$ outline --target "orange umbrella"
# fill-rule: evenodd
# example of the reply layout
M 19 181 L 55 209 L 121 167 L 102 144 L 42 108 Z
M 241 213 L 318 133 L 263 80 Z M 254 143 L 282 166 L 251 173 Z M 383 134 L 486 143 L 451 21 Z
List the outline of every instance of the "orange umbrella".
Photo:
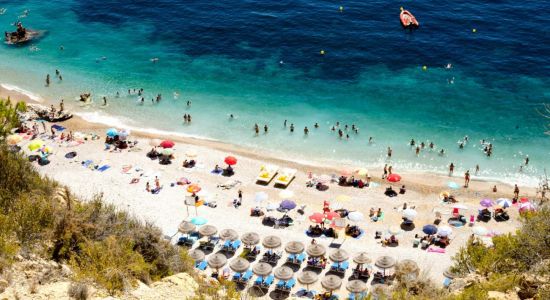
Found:
M 193 194 L 195 193 L 199 193 L 197 192 L 201 191 L 201 187 L 199 185 L 195 184 L 192 184 L 188 186 L 187 189 L 188 192 Z

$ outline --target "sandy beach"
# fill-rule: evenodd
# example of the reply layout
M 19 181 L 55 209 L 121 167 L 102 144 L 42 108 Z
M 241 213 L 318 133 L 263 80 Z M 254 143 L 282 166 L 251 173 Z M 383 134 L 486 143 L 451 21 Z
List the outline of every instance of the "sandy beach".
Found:
M 101 137 L 96 140 L 88 140 L 81 144 L 74 146 L 61 141 L 42 138 L 53 151 L 49 158 L 51 164 L 37 168 L 43 174 L 56 180 L 84 199 L 100 194 L 107 201 L 147 222 L 151 222 L 160 228 L 176 242 L 179 222 L 197 216 L 204 217 L 219 230 L 228 228 L 235 229 L 241 234 L 248 232 L 257 232 L 262 238 L 268 235 L 275 235 L 281 237 L 283 245 L 291 241 L 301 241 L 308 245 L 312 240 L 304 233 L 312 223 L 307 218 L 313 213 L 322 211 L 324 200 L 334 204 L 338 195 L 350 195 L 351 201 L 339 204 L 350 211 L 359 211 L 365 215 L 365 220 L 356 223 L 365 233 L 358 239 L 347 237 L 342 233 L 338 239 L 326 238 L 317 238 L 317 243 L 326 245 L 329 253 L 334 249 L 328 248 L 330 244 L 339 244 L 352 255 L 365 250 L 373 261 L 383 255 L 388 255 L 398 260 L 411 259 L 417 262 L 422 271 L 438 283 L 443 283 L 443 271 L 451 265 L 451 258 L 468 239 L 473 232 L 469 226 L 453 228 L 450 245 L 445 249 L 445 253 L 430 252 L 412 247 L 415 234 L 422 234 L 422 226 L 433 223 L 437 211 L 443 215 L 442 225 L 446 225 L 452 211 L 451 205 L 442 202 L 439 195 L 442 191 L 449 190 L 446 183 L 453 181 L 463 185 L 462 173 L 452 177 L 423 173 L 408 173 L 401 170 L 393 170 L 404 178 L 400 182 L 391 184 L 381 179 L 382 170 L 368 170 L 374 184 L 367 188 L 343 187 L 331 182 L 327 191 L 319 191 L 306 185 L 310 173 L 317 175 L 338 175 L 343 168 L 355 169 L 362 166 L 321 166 L 305 165 L 295 161 L 290 157 L 268 157 L 259 152 L 233 145 L 212 141 L 189 138 L 162 136 L 133 131 L 128 140 L 138 142 L 134 148 L 115 152 L 105 149 L 104 141 L 107 125 L 89 123 L 75 116 L 71 120 L 58 124 L 73 132 L 94 133 Z M 305 206 L 303 216 L 293 209 L 288 215 L 296 221 L 293 226 L 283 229 L 277 229 L 262 225 L 261 218 L 250 216 L 250 209 L 258 205 L 264 208 L 270 203 L 277 204 L 281 201 L 279 194 L 282 189 L 274 187 L 273 182 L 266 186 L 255 183 L 262 165 L 275 164 L 282 168 L 294 168 L 298 170 L 296 177 L 286 189 L 294 192 L 293 200 L 300 206 Z M 496 199 L 501 197 L 512 198 L 514 187 L 500 183 L 480 181 L 473 176 L 469 188 L 461 188 L 451 191 L 461 203 L 469 208 L 462 213 L 467 217 L 477 214 L 480 200 L 484 198 Z M 389 227 L 402 223 L 402 209 L 404 202 L 419 213 L 414 222 L 416 229 L 398 234 L 399 247 L 383 247 L 378 239 L 373 238 L 378 230 L 387 238 Z M 158 161 L 147 158 L 146 154 L 152 147 L 148 144 L 152 138 L 173 140 L 175 144 L 172 165 L 160 165 Z M 186 194 L 185 187 L 175 184 L 182 177 L 201 186 L 206 201 L 216 201 L 217 207 L 186 207 L 184 201 Z M 514 231 L 518 224 L 518 207 L 512 207 L 508 209 L 510 220 L 506 222 L 491 222 L 479 224 L 489 229 L 490 234 L 500 234 Z M 225 167 L 224 158 L 229 155 L 234 156 L 239 160 L 234 167 L 235 175 L 229 178 L 211 173 L 215 165 Z M 190 150 L 197 152 L 197 165 L 191 169 L 183 168 L 181 164 Z M 37 103 L 17 92 L 0 89 L 0 96 L 32 103 Z M 383 194 L 388 185 L 398 190 L 402 184 L 408 189 L 405 194 L 390 198 Z M 155 176 L 159 178 L 162 188 L 158 194 L 147 193 L 144 187 L 148 181 L 153 188 Z M 368 218 L 370 208 L 381 208 L 385 219 L 374 222 Z M 108 169 L 102 172 L 84 167 L 81 162 L 91 160 L 93 165 L 109 165 Z M 260 204 L 254 201 L 256 192 L 266 192 L 270 198 Z M 232 204 L 239 189 L 243 194 L 242 207 L 234 208 Z M 218 186 L 234 179 L 242 183 L 233 188 L 224 190 Z M 534 197 L 536 192 L 533 188 L 521 188 L 520 197 Z M 281 217 L 282 213 L 270 210 L 265 216 Z M 73 159 L 65 159 L 65 154 L 74 150 L 77 154 Z M 21 145 L 25 152 L 29 153 L 24 141 Z M 348 295 L 343 286 L 339 294 Z M 499 189 L 497 193 L 491 192 L 494 185 Z M 321 291 L 321 285 L 315 285 L 314 289 Z M 130 183 L 135 178 L 139 179 L 138 183 Z

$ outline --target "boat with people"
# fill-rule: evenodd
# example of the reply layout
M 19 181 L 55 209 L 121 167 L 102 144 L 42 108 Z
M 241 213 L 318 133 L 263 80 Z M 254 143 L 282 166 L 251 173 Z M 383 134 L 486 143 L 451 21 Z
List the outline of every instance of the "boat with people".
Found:
M 419 26 L 419 22 L 416 19 L 412 13 L 402 7 L 401 8 L 400 17 L 400 21 L 403 27 L 406 28 L 416 28 Z
M 25 28 L 20 21 L 16 25 L 17 28 L 16 31 L 10 32 L 5 31 L 5 43 L 10 45 L 21 44 L 26 43 L 40 36 L 41 32 Z

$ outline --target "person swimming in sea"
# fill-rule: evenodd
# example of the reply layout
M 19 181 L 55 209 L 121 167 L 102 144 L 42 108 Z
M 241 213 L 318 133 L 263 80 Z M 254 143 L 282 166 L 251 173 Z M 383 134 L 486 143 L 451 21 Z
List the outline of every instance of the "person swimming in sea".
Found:
M 392 154 L 393 151 L 391 147 L 388 147 L 387 150 L 387 157 L 390 158 L 391 158 Z
M 291 133 L 294 132 L 294 125 L 292 122 L 290 126 L 290 131 Z
M 268 127 L 266 123 L 264 126 L 264 133 L 267 134 L 268 132 Z
M 338 131 L 338 134 L 341 139 L 343 136 L 343 132 L 340 128 Z
M 331 131 L 335 131 L 336 130 L 334 125 L 333 127 L 332 125 Z
M 187 104 L 186 102 L 187 107 L 191 107 L 191 101 L 189 100 L 187 100 Z
M 187 121 L 187 114 L 184 114 L 183 119 L 184 119 L 184 123 L 188 122 Z
M 234 115 L 232 114 L 231 113 L 229 117 L 231 118 L 229 119 L 234 119 Z
M 49 86 L 50 84 L 50 76 L 51 75 L 47 74 L 45 82 L 46 82 L 46 86 Z
M 413 139 L 411 139 L 410 144 L 411 147 L 415 146 L 415 140 Z
M 144 102 L 144 97 L 141 97 L 141 103 L 143 106 Z
M 103 106 L 106 106 L 107 104 L 107 98 L 105 95 L 103 98 Z
M 319 124 L 317 122 L 314 124 L 314 128 L 317 128 L 315 129 L 319 128 Z
M 420 151 L 420 147 L 418 145 L 415 150 L 416 156 L 419 156 Z
M 443 156 L 445 154 L 445 150 L 443 149 L 441 149 L 439 153 L 440 156 Z
M 259 133 L 259 127 L 257 123 L 254 125 L 254 130 L 256 135 L 260 134 Z
M 309 128 L 308 130 L 307 125 L 304 129 L 304 134 L 307 135 L 308 135 L 309 131 Z
M 284 126 L 286 129 L 287 125 L 287 121 L 285 118 L 284 122 Z
M 374 142 L 372 135 L 371 137 L 369 137 L 368 143 L 371 144 Z
M 120 97 L 120 94 L 117 90 L 115 97 L 118 98 Z

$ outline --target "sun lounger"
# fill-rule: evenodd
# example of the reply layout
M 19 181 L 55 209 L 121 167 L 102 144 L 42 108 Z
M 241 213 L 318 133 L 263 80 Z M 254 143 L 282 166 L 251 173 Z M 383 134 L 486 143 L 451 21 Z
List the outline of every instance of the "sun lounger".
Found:
M 241 277 L 242 274 L 240 273 L 235 273 L 232 278 L 234 282 L 235 281 L 239 281 Z
M 296 257 L 298 258 L 296 258 L 299 263 L 302 263 L 305 259 L 306 258 L 306 254 L 305 253 L 301 253 L 301 254 Z
M 274 178 L 277 173 L 279 169 L 279 167 L 275 165 L 265 165 L 267 166 L 263 166 L 260 168 L 260 172 L 258 175 L 256 179 L 257 182 L 267 184 Z
M 275 279 L 273 275 L 270 275 L 263 281 L 262 285 L 265 287 L 270 287 L 274 280 Z
M 285 286 L 286 282 L 282 280 L 281 280 L 276 284 L 276 288 L 279 289 L 281 289 Z
M 426 251 L 431 252 L 440 253 L 444 253 L 446 252 L 445 249 L 441 248 L 433 247 L 431 247 Z
M 277 176 L 276 175 L 275 185 L 277 185 L 287 187 L 291 181 L 295 178 L 297 171 L 296 169 L 284 168 L 286 169 L 281 170 Z
M 202 270 L 200 271 L 204 271 L 206 268 L 208 264 L 206 261 L 203 261 L 199 263 L 197 267 L 197 269 Z
M 291 278 L 291 279 L 287 281 L 284 287 L 285 287 L 285 289 L 289 290 L 293 288 L 294 287 L 296 282 L 294 278 Z
M 263 281 L 263 277 L 262 276 L 258 276 L 254 282 L 254 285 L 258 285 L 257 286 L 261 285 Z
M 247 270 L 241 278 L 241 281 L 244 282 L 248 282 L 252 276 L 253 274 L 254 273 L 250 270 Z

